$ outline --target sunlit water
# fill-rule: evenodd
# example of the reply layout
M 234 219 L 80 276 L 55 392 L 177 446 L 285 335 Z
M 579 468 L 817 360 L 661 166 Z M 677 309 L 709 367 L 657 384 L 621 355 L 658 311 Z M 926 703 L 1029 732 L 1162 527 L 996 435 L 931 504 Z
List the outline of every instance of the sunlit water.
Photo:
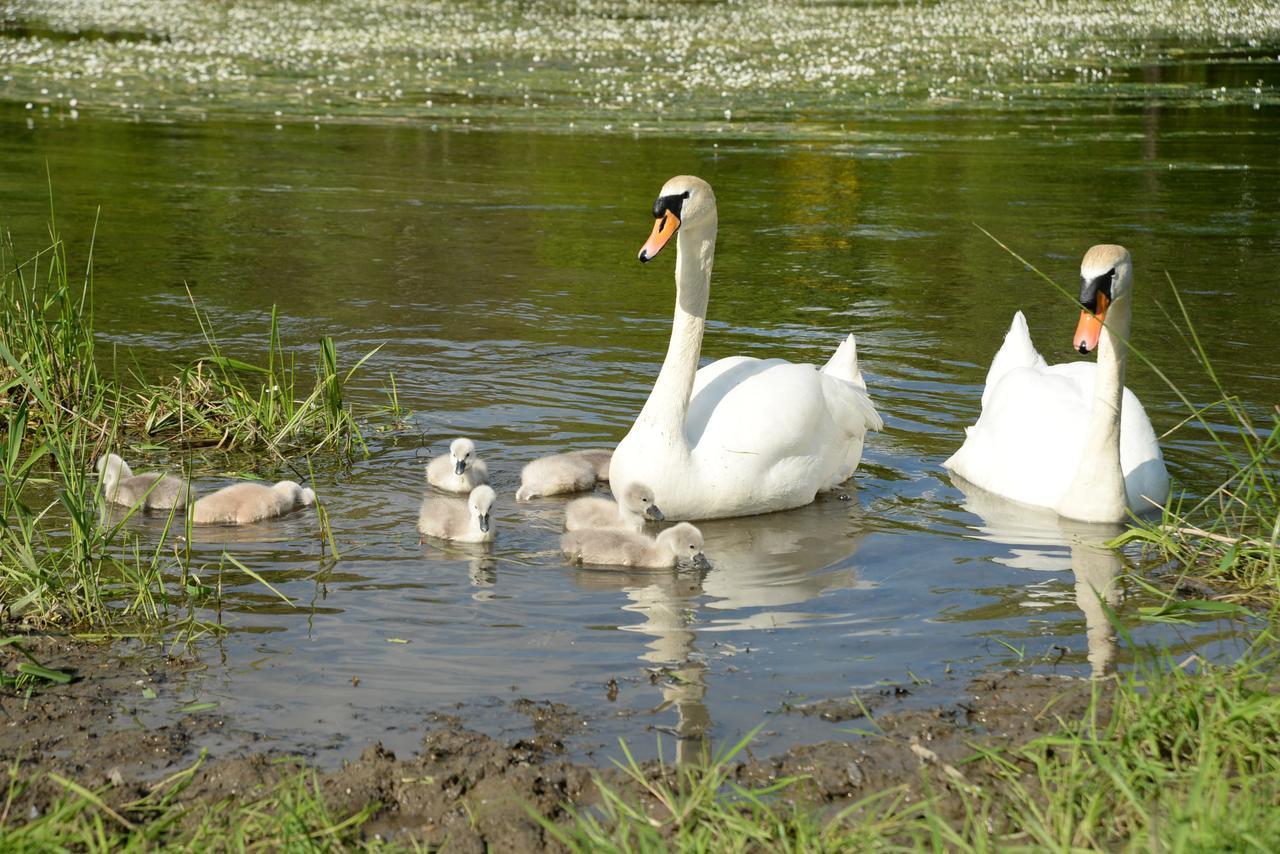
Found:
M 781 712 L 785 705 L 917 681 L 929 697 L 959 696 L 970 672 L 1022 663 L 1079 675 L 1126 662 L 1086 586 L 1102 586 L 1133 561 L 1067 542 L 1054 522 L 1004 518 L 952 484 L 941 466 L 976 416 L 984 373 L 1016 308 L 1026 312 L 1035 342 L 1051 361 L 1068 360 L 1077 310 L 979 231 L 986 228 L 1070 289 L 1083 251 L 1097 241 L 1127 244 L 1137 265 L 1134 344 L 1199 403 L 1213 399 L 1206 377 L 1156 305 L 1174 307 L 1164 270 L 1174 277 L 1225 383 L 1262 413 L 1275 404 L 1280 230 L 1275 109 L 1113 109 L 1100 105 L 1055 113 L 911 114 L 852 126 L 838 143 L 443 132 L 420 126 L 163 125 L 35 120 L 18 110 L 0 113 L 0 212 L 22 249 L 40 248 L 47 216 L 46 163 L 62 232 L 82 261 L 97 207 L 96 318 L 104 356 L 152 374 L 201 351 L 183 283 L 211 318 L 226 351 L 258 361 L 272 304 L 279 304 L 284 336 L 305 354 L 320 335 L 333 335 L 346 365 L 380 346 L 353 384 L 357 405 L 381 405 L 390 372 L 408 415 L 397 429 L 368 431 L 369 456 L 346 469 L 321 455 L 314 484 L 331 516 L 341 560 L 326 561 L 313 515 L 200 537 L 197 563 L 210 584 L 224 548 L 290 598 L 290 607 L 238 572 L 224 575 L 226 637 L 198 645 L 209 670 L 184 685 L 179 701 L 216 701 L 236 731 L 260 733 L 280 749 L 316 749 L 329 762 L 378 738 L 394 749 L 412 749 L 432 712 L 457 712 L 494 734 L 525 727 L 505 703 L 519 696 L 567 703 L 592 724 L 572 747 L 610 750 L 617 736 L 650 751 L 654 728 L 729 740 L 766 721 L 761 749 L 841 735 L 840 725 Z M 621 573 L 568 567 L 557 552 L 563 501 L 513 502 L 521 465 L 543 452 L 616 443 L 643 402 L 665 349 L 673 298 L 671 255 L 643 267 L 635 262 L 658 187 L 674 173 L 698 173 L 716 187 L 721 221 L 704 359 L 740 353 L 822 362 L 846 332 L 855 331 L 869 386 L 886 423 L 848 487 L 796 512 L 705 524 L 710 573 Z M 492 548 L 421 545 L 413 525 L 425 488 L 422 464 L 458 434 L 476 439 L 500 496 Z M 1222 621 L 1177 628 L 1137 620 L 1140 591 L 1125 583 L 1111 597 L 1138 641 L 1219 656 L 1237 650 L 1236 626 Z M 1185 427 L 1163 441 L 1178 487 L 1202 492 L 1226 473 L 1203 435 Z M 1184 418 L 1175 395 L 1136 358 L 1128 378 L 1161 433 Z M 205 490 L 226 482 L 218 474 L 252 466 L 264 477 L 294 476 L 265 459 L 189 457 Z M 184 460 L 135 451 L 127 456 L 170 465 Z M 143 717 L 170 713 L 139 698 Z

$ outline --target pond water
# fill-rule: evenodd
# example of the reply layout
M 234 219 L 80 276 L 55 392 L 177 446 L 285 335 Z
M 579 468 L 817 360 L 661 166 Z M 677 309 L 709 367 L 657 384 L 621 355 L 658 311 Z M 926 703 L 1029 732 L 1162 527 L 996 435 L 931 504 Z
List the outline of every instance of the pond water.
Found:
M 1136 260 L 1134 343 L 1197 403 L 1214 399 L 1204 373 L 1158 307 L 1175 310 L 1165 270 L 1174 278 L 1225 384 L 1264 415 L 1276 403 L 1280 171 L 1275 157 L 1280 111 L 1249 106 L 1196 109 L 1093 103 L 1059 110 L 903 112 L 850 124 L 833 140 L 483 132 L 410 125 L 285 125 L 249 121 L 176 124 L 81 121 L 0 109 L 0 215 L 22 249 L 40 248 L 47 214 L 46 163 L 62 232 L 82 261 L 98 206 L 95 266 L 97 325 L 104 354 L 153 373 L 202 351 L 183 284 L 212 319 L 225 350 L 255 361 L 264 348 L 271 304 L 279 305 L 285 340 L 301 346 L 332 334 L 346 365 L 381 346 L 354 383 L 357 404 L 380 405 L 389 372 L 408 415 L 397 429 L 368 431 L 369 456 L 348 467 L 318 456 L 315 485 L 329 512 L 342 559 L 325 560 L 312 515 L 200 538 L 196 561 L 211 578 L 224 548 L 289 596 L 290 608 L 243 575 L 227 573 L 226 636 L 196 646 L 209 669 L 183 687 L 179 702 L 216 701 L 237 730 L 332 761 L 379 739 L 395 750 L 413 749 L 431 712 L 457 712 L 495 734 L 517 729 L 507 702 L 520 696 L 569 704 L 592 723 L 572 748 L 610 751 L 621 736 L 646 755 L 654 729 L 729 741 L 765 721 L 760 750 L 840 735 L 843 725 L 782 712 L 787 705 L 900 683 L 931 697 L 959 694 L 973 671 L 1024 663 L 1079 675 L 1125 662 L 1088 587 L 1133 568 L 1132 557 L 1097 551 L 1050 524 L 1009 518 L 965 497 L 940 467 L 976 416 L 986 368 L 1017 308 L 1050 362 L 1067 360 L 1078 311 L 981 232 L 980 225 L 1071 289 L 1083 251 L 1094 242 L 1123 242 Z M 677 172 L 704 176 L 718 193 L 720 226 L 704 360 L 738 353 L 822 362 L 844 334 L 855 332 L 871 395 L 886 421 L 847 488 L 791 513 L 705 524 L 709 573 L 619 573 L 567 567 L 557 551 L 563 501 L 513 502 L 521 465 L 542 453 L 618 442 L 645 399 L 666 346 L 673 301 L 672 256 L 637 265 L 658 188 Z M 420 544 L 413 525 L 425 488 L 421 465 L 458 434 L 475 438 L 499 492 L 497 540 L 490 549 Z M 1135 619 L 1142 591 L 1123 581 L 1116 603 L 1137 641 L 1216 655 L 1237 651 L 1236 625 L 1219 620 L 1177 628 Z M 1184 426 L 1162 440 L 1178 488 L 1202 493 L 1227 473 L 1203 434 Z M 152 464 L 189 464 L 207 489 L 246 466 L 267 477 L 291 476 L 266 460 L 132 453 Z M 1138 359 L 1128 377 L 1161 434 L 1185 416 L 1175 394 Z M 140 700 L 143 720 L 171 712 Z

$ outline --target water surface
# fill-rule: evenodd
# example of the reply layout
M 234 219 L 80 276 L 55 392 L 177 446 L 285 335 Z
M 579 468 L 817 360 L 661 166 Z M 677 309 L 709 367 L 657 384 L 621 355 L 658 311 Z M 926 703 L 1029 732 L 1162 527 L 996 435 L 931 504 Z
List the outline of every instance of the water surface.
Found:
M 199 645 L 210 667 L 182 699 L 218 701 L 235 726 L 285 749 L 319 749 L 328 762 L 378 738 L 396 750 L 413 748 L 430 713 L 463 708 L 469 722 L 497 733 L 517 727 L 505 703 L 519 696 L 568 703 L 593 724 L 574 749 L 608 747 L 620 735 L 648 751 L 653 728 L 732 739 L 765 720 L 762 749 L 842 735 L 836 724 L 780 714 L 786 705 L 899 683 L 958 696 L 974 670 L 1027 663 L 1079 676 L 1126 661 L 1086 590 L 1133 566 L 1133 558 L 1065 544 L 1074 532 L 1003 519 L 957 489 L 940 467 L 976 416 L 985 369 L 1018 308 L 1049 361 L 1068 360 L 1077 310 L 980 232 L 989 230 L 1070 289 L 1089 244 L 1119 241 L 1136 262 L 1135 346 L 1199 403 L 1214 396 L 1186 341 L 1172 332 L 1159 307 L 1173 305 L 1165 270 L 1175 279 L 1225 383 L 1263 415 L 1276 401 L 1280 173 L 1274 155 L 1280 116 L 1273 108 L 1174 109 L 1118 103 L 1035 111 L 909 112 L 851 123 L 837 139 L 758 140 L 714 135 L 669 138 L 450 130 L 414 123 L 399 126 L 85 122 L 0 110 L 0 212 L 21 247 L 39 248 L 47 214 L 46 167 L 52 176 L 59 225 L 81 260 L 99 207 L 95 255 L 96 319 L 104 355 L 152 375 L 201 351 L 184 284 L 212 319 L 225 349 L 254 361 L 263 350 L 271 304 L 280 306 L 284 337 L 305 352 L 320 335 L 333 335 L 346 364 L 381 345 L 355 383 L 356 404 L 378 405 L 391 372 L 408 415 L 396 429 L 369 431 L 369 457 L 348 467 L 317 457 L 315 486 L 330 512 L 342 559 L 326 561 L 312 516 L 201 537 L 197 562 L 211 579 L 224 548 L 287 594 L 291 608 L 242 575 L 226 574 L 225 637 Z M 616 443 L 644 401 L 667 343 L 673 295 L 671 255 L 643 267 L 633 260 L 651 225 L 650 205 L 662 183 L 675 173 L 697 173 L 716 187 L 721 223 L 704 359 L 742 353 L 820 362 L 852 330 L 886 431 L 870 438 L 862 467 L 845 488 L 795 512 L 706 524 L 710 573 L 618 573 L 567 567 L 557 552 L 562 501 L 513 502 L 520 466 L 543 452 Z M 498 540 L 490 549 L 420 544 L 414 526 L 426 459 L 458 434 L 476 439 L 498 490 Z M 1176 629 L 1135 620 L 1140 590 L 1123 583 L 1115 602 L 1139 641 L 1215 655 L 1236 651 L 1235 626 L 1219 621 Z M 1202 493 L 1226 474 L 1204 434 L 1184 426 L 1162 441 L 1179 488 Z M 292 476 L 269 462 L 210 454 L 178 457 L 132 452 L 153 464 L 191 465 L 206 489 L 248 465 L 267 477 Z M 1128 379 L 1161 434 L 1184 418 L 1174 393 L 1136 358 Z

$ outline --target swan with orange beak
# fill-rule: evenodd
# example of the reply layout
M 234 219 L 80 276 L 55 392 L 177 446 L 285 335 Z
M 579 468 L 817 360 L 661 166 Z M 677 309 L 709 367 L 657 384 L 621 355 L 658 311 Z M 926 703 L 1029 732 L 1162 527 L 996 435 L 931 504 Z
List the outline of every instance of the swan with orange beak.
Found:
M 653 207 L 654 227 L 638 255 L 640 262 L 650 262 L 669 242 L 675 246 L 675 309 L 669 346 L 649 397 L 611 459 L 610 488 L 619 496 L 639 482 L 647 486 L 668 520 L 708 519 L 760 514 L 811 503 L 819 491 L 833 489 L 851 476 L 860 461 L 867 432 L 883 426 L 866 390 L 852 334 L 845 337 L 823 367 L 736 355 L 699 367 L 718 224 L 716 197 L 707 181 L 686 174 L 666 181 Z
M 1131 314 L 1132 260 L 1124 246 L 1103 244 L 1092 247 L 1081 262 L 1080 317 L 1071 347 L 1081 355 L 1097 349 L 1097 361 L 1048 365 L 1031 342 L 1025 318 L 1018 312 L 988 372 L 979 420 L 967 430 L 964 444 L 944 465 L 958 478 L 1011 501 L 1054 510 L 1064 518 L 1101 523 L 1122 523 L 1129 514 L 1155 510 L 1166 500 L 1170 481 L 1152 425 L 1137 397 L 1124 385 Z

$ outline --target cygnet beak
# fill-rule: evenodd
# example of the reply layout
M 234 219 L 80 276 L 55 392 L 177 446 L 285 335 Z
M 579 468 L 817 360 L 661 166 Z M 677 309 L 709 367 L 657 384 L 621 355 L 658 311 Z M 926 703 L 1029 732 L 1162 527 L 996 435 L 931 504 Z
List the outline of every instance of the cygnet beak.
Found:
M 462 475 L 466 468 L 466 464 L 465 460 L 455 460 L 455 475 Z
M 479 525 L 482 533 L 487 533 L 490 528 L 490 515 L 486 513 L 479 516 Z
M 692 561 L 694 568 L 701 570 L 706 570 L 711 568 L 711 565 L 709 561 L 703 553 L 700 552 L 696 555 L 695 555 Z
M 665 520 L 665 516 L 656 504 L 650 504 L 646 509 L 644 515 L 649 520 L 660 522 Z

